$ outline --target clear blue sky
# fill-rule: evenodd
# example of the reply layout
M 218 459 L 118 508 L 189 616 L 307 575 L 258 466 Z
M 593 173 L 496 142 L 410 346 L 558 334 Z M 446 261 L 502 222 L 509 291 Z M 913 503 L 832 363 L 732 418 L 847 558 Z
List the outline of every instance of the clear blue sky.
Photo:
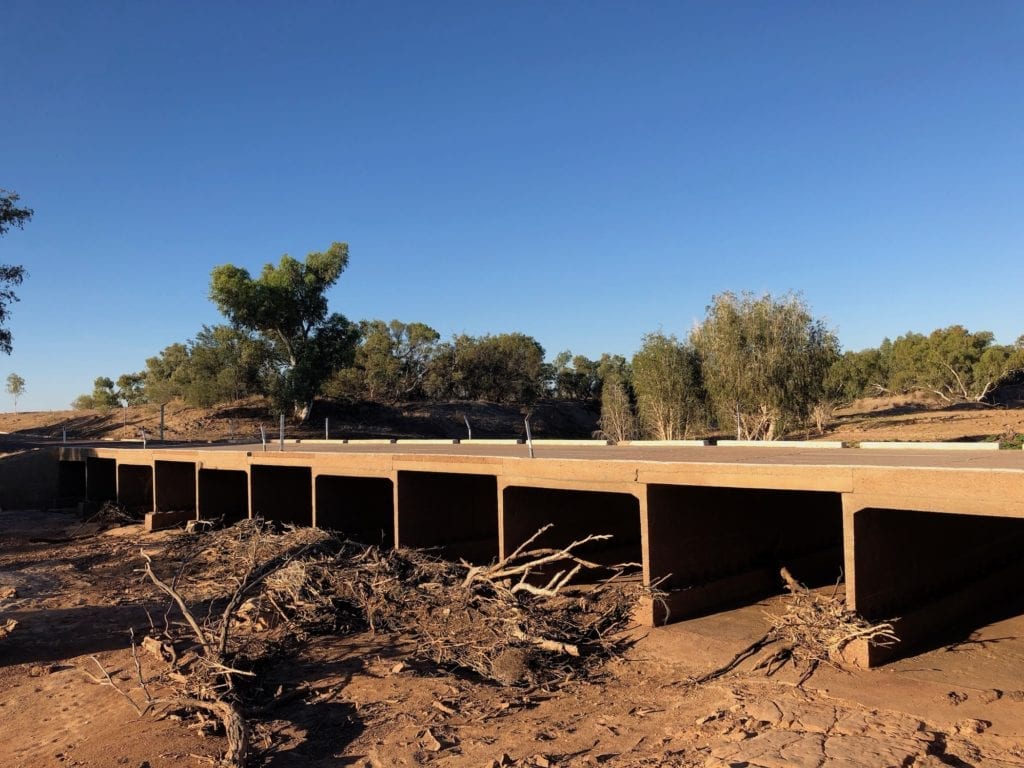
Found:
M 339 239 L 351 243 L 351 265 L 330 295 L 332 309 L 351 317 L 425 321 L 444 335 L 521 331 L 534 335 L 549 352 L 632 354 L 648 330 L 686 334 L 713 295 L 724 290 L 797 291 L 835 328 L 847 350 L 877 345 L 883 337 L 959 323 L 1008 343 L 1024 332 L 1024 8 L 1021 2 L 568 2 L 136 2 L 4 0 L 0 30 L 0 187 L 16 190 L 37 213 L 28 227 L 0 238 L 0 263 L 24 264 L 30 274 L 13 309 L 14 355 L 0 359 L 0 380 L 13 370 L 28 381 L 21 409 L 62 409 L 96 377 L 143 369 L 145 358 L 221 319 L 207 297 L 210 269 L 227 261 L 255 270 L 287 253 L 300 258 Z

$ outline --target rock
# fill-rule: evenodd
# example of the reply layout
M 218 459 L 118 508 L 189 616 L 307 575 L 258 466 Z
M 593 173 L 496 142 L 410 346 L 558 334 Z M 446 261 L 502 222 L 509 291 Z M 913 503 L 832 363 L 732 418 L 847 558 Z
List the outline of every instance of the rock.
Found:
M 976 719 L 965 719 L 957 722 L 954 727 L 955 731 L 958 735 L 963 735 L 980 734 L 986 731 L 993 724 L 989 721 Z

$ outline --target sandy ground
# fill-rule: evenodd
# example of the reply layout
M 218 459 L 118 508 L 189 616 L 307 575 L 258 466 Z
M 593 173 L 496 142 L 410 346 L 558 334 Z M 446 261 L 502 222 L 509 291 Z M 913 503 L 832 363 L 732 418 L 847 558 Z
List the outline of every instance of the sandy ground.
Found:
M 270 766 L 624 766 L 772 766 L 1024 766 L 1024 616 L 981 627 L 959 642 L 868 672 L 818 671 L 801 690 L 788 667 L 771 677 L 746 667 L 713 683 L 693 687 L 687 680 L 720 665 L 765 631 L 769 602 L 641 633 L 625 657 L 609 664 L 600 680 L 572 683 L 556 691 L 509 689 L 410 662 L 408 641 L 384 634 L 316 638 L 266 672 L 272 702 L 254 717 L 260 753 L 252 764 Z M 0 512 L 0 589 L 16 592 L 0 606 L 0 618 L 20 622 L 0 646 L 0 766 L 130 766 L 134 768 L 214 764 L 225 744 L 188 721 L 141 718 L 119 693 L 96 682 L 102 666 L 122 688 L 139 701 L 128 630 L 140 636 L 150 627 L 146 607 L 159 618 L 162 606 L 141 586 L 138 549 L 176 533 L 145 534 L 138 525 L 97 532 L 67 512 Z

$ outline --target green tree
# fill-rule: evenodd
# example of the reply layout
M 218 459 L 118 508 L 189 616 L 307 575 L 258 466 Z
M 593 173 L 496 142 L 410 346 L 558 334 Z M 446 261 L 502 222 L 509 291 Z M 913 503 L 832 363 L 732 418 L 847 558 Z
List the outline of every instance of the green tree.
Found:
M 888 388 L 889 375 L 886 368 L 887 362 L 883 357 L 882 350 L 874 347 L 859 351 L 847 351 L 837 358 L 827 372 L 825 383 L 826 396 L 835 403 L 849 403 L 861 397 L 879 394 Z
M 995 345 L 993 333 L 987 331 L 971 332 L 962 326 L 955 325 L 935 330 L 927 336 L 910 332 L 892 342 L 888 363 L 890 367 L 890 386 L 893 390 L 904 391 L 919 389 L 933 392 L 947 402 L 980 402 L 985 400 L 1000 383 L 1024 368 L 1024 352 L 1017 346 Z
M 147 402 L 144 386 L 145 380 L 145 375 L 143 371 L 136 373 L 128 373 L 120 375 L 116 382 L 116 387 L 115 396 L 118 402 L 130 406 L 136 406 L 141 405 Z
M 358 338 L 358 329 L 339 313 L 328 314 L 326 291 L 336 283 L 348 262 L 348 245 L 334 242 L 327 251 L 310 253 L 303 263 L 285 254 L 277 266 L 266 264 L 258 278 L 253 278 L 247 270 L 229 264 L 216 267 L 212 272 L 210 296 L 222 313 L 237 327 L 258 333 L 268 344 L 277 375 L 269 382 L 270 394 L 281 413 L 289 407 L 300 421 L 308 417 L 314 398 L 332 372 L 351 363 Z
M 10 355 L 13 348 L 12 344 L 13 338 L 11 331 L 5 326 L 10 314 L 9 305 L 19 300 L 12 287 L 22 284 L 25 274 L 24 267 L 17 265 L 0 265 L 0 351 Z M 0 189 L 0 237 L 14 227 L 21 229 L 32 218 L 34 211 L 29 208 L 20 207 L 18 203 L 20 199 L 19 195 L 11 191 Z
M 27 222 L 31 220 L 34 213 L 33 209 L 19 207 L 20 196 L 11 190 L 0 189 L 0 237 L 13 227 L 22 229 Z
M 822 401 L 826 374 L 838 355 L 838 340 L 821 320 L 813 318 L 803 300 L 792 293 L 777 299 L 769 295 L 723 293 L 712 298 L 704 320 L 694 331 L 691 338 L 700 355 L 705 385 L 712 405 L 721 423 L 733 426 L 738 439 L 778 439 L 788 429 L 806 421 L 814 405 Z
M 182 396 L 189 404 L 208 407 L 220 403 L 234 401 L 250 395 L 267 394 L 266 380 L 271 371 L 271 352 L 266 343 L 251 332 L 227 325 L 204 326 L 192 341 L 188 342 L 187 382 L 182 389 Z
M 604 378 L 601 391 L 601 411 L 599 425 L 602 436 L 617 443 L 635 438 L 639 432 L 638 422 L 634 413 L 626 382 L 620 374 L 613 372 Z
M 545 391 L 544 348 L 532 337 L 519 333 L 478 336 L 458 335 L 452 341 L 438 345 L 428 367 L 424 387 L 427 396 L 433 399 L 478 400 L 524 404 L 533 404 Z
M 24 393 L 26 381 L 19 374 L 11 372 L 6 379 L 7 385 L 7 392 L 13 397 L 14 403 L 14 412 L 17 413 L 17 404 L 19 397 Z
M 555 398 L 567 400 L 588 400 L 598 397 L 601 391 L 601 379 L 599 373 L 599 362 L 591 360 L 583 355 L 574 355 L 567 349 L 556 356 L 551 365 L 552 393 Z
M 147 359 L 144 374 L 144 389 L 148 400 L 153 403 L 163 404 L 184 396 L 191 384 L 191 365 L 189 347 L 182 343 L 175 343 L 168 346 L 157 355 Z
M 386 323 L 380 320 L 360 322 L 361 342 L 355 354 L 354 373 L 362 397 L 371 401 L 392 403 L 423 398 L 425 382 L 440 336 L 434 329 L 422 323 L 406 323 L 396 320 Z
M 640 348 L 632 359 L 633 387 L 635 392 L 640 426 L 647 437 L 659 440 L 672 440 L 685 438 L 704 420 L 705 404 L 698 358 L 692 346 L 682 343 L 674 336 L 657 332 L 644 335 Z
M 78 396 L 72 403 L 72 408 L 77 410 L 86 409 L 93 409 L 105 412 L 119 406 L 118 398 L 115 392 L 115 382 L 108 377 L 100 377 L 95 378 L 92 393 Z

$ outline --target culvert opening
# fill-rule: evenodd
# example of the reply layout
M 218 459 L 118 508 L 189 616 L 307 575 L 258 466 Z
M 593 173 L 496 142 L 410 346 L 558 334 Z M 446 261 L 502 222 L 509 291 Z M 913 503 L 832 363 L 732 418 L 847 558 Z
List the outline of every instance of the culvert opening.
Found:
M 605 566 L 642 562 L 642 554 L 639 499 L 631 494 L 610 492 L 568 490 L 510 486 L 503 490 L 503 558 L 507 556 L 547 524 L 553 526 L 528 546 L 532 549 L 549 547 L 561 549 L 590 535 L 611 535 L 609 540 L 590 542 L 574 550 L 583 559 Z M 607 568 L 580 573 L 579 581 L 591 581 L 609 576 Z
M 196 466 L 194 462 L 156 461 L 154 466 L 155 484 L 155 507 L 157 512 L 176 511 L 196 511 Z
M 308 467 L 253 465 L 251 469 L 252 497 L 252 510 L 254 516 L 261 516 L 266 519 L 296 525 L 309 526 L 313 525 L 312 494 L 312 470 Z
M 872 664 L 966 639 L 979 628 L 993 622 L 1024 614 L 1024 595 L 1018 587 L 1024 578 L 1024 519 L 890 509 L 867 508 L 854 513 L 852 537 L 854 572 L 847 588 L 850 601 L 858 612 L 873 622 L 897 619 L 894 624 L 901 643 L 890 648 L 872 648 L 869 655 Z
M 480 564 L 491 562 L 498 557 L 498 513 L 497 478 L 491 475 L 400 471 L 398 475 L 398 527 L 397 536 L 399 545 L 408 547 L 439 548 L 444 556 Z
M 118 502 L 126 508 L 134 512 L 145 512 L 152 511 L 154 507 L 153 482 L 153 471 L 150 466 L 122 464 L 117 467 L 118 487 Z
M 87 499 L 86 470 L 86 461 L 79 461 L 59 460 L 57 467 L 57 492 L 56 507 L 71 507 Z
M 200 469 L 198 476 L 199 493 L 198 502 L 198 518 L 208 520 L 222 518 L 228 525 L 248 518 L 248 473 L 243 470 Z
M 667 592 L 665 601 L 654 601 L 654 621 L 664 623 L 734 607 L 784 591 L 779 571 L 784 565 L 797 580 L 812 587 L 835 583 L 842 577 L 843 566 L 842 500 L 839 493 L 823 492 L 660 485 L 648 487 L 649 578 Z
M 391 548 L 394 544 L 394 494 L 392 480 L 385 478 L 320 475 L 316 477 L 316 523 L 318 527 L 335 531 L 356 541 Z
M 85 461 L 86 495 L 87 500 L 99 504 L 109 501 L 116 501 L 117 493 L 116 459 L 89 457 Z

